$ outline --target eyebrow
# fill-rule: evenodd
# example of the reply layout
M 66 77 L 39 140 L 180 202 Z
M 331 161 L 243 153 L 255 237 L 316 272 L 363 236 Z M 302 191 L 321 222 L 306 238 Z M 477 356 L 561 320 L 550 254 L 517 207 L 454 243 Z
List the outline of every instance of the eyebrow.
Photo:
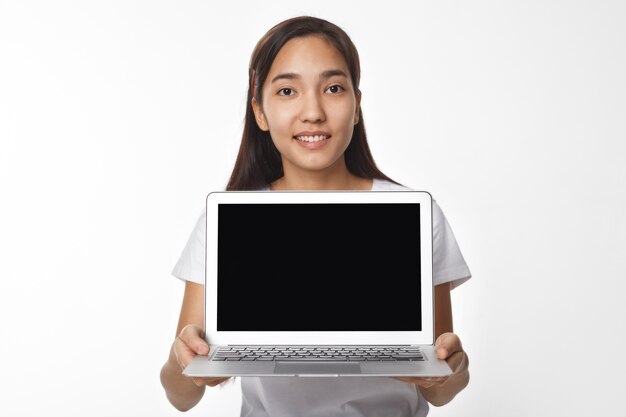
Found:
M 347 74 L 343 71 L 339 69 L 332 69 L 324 71 L 320 74 L 320 79 L 327 79 L 334 76 L 342 76 L 348 78 Z M 296 79 L 300 79 L 302 77 L 296 73 L 291 72 L 289 73 L 283 73 L 276 76 L 271 80 L 270 84 L 272 84 L 276 81 L 282 79 L 292 80 Z

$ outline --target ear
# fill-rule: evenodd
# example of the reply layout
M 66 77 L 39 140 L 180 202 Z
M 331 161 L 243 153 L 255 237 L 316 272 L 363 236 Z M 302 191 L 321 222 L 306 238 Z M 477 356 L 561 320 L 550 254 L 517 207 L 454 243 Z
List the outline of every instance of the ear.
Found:
M 361 93 L 359 89 L 356 95 L 357 103 L 355 111 L 354 120 L 354 125 L 358 124 L 358 123 L 360 119 L 360 111 Z
M 252 99 L 252 106 L 255 116 L 256 121 L 259 127 L 262 131 L 268 131 L 269 129 L 267 122 L 260 105 L 258 103 L 254 97 Z

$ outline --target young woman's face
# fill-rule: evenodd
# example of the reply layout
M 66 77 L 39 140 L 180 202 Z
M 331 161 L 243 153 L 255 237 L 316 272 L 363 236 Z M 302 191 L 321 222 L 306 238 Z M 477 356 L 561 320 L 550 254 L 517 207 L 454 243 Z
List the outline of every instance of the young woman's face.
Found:
M 260 107 L 253 98 L 253 107 L 259 127 L 265 131 L 269 131 L 273 142 L 281 155 L 285 172 L 291 168 L 319 171 L 331 168 L 339 161 L 343 164 L 343 154 L 350 142 L 355 124 L 358 123 L 360 98 L 355 93 L 345 60 L 335 47 L 319 36 L 308 36 L 290 39 L 282 48 L 277 55 L 262 88 L 263 99 Z

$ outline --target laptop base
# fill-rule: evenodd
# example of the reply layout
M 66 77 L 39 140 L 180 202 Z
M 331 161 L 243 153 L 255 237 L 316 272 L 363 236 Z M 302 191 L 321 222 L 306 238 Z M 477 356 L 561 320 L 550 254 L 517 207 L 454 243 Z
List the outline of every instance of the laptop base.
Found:
M 364 362 L 300 362 L 266 361 L 262 362 L 216 361 L 211 361 L 208 356 L 196 356 L 183 372 L 184 375 L 192 377 L 273 376 L 317 376 L 321 377 L 330 376 L 370 376 L 437 377 L 448 376 L 453 372 L 444 360 L 437 359 L 434 346 L 419 346 L 426 359 L 425 361 L 408 362 L 404 361 L 392 362 L 388 361 Z

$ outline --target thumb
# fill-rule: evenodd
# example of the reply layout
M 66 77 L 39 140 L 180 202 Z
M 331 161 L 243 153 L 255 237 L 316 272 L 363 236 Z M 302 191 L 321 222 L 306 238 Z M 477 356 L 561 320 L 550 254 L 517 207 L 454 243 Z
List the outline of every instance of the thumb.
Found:
M 210 347 L 206 341 L 204 337 L 204 333 L 202 330 L 198 336 L 196 351 L 199 355 L 206 355 L 210 352 Z
M 210 349 L 209 346 L 206 342 L 202 341 L 198 343 L 197 349 L 197 353 L 200 355 L 206 355 L 208 354 Z
M 439 359 L 446 359 L 456 352 L 462 351 L 462 346 L 459 337 L 455 334 L 451 332 L 447 332 L 440 335 L 437 339 L 435 344 L 437 355 Z
M 209 346 L 207 342 L 204 337 L 204 331 L 197 326 L 193 325 L 187 325 L 180 333 L 179 337 L 193 352 L 197 354 L 204 355 L 209 353 Z

